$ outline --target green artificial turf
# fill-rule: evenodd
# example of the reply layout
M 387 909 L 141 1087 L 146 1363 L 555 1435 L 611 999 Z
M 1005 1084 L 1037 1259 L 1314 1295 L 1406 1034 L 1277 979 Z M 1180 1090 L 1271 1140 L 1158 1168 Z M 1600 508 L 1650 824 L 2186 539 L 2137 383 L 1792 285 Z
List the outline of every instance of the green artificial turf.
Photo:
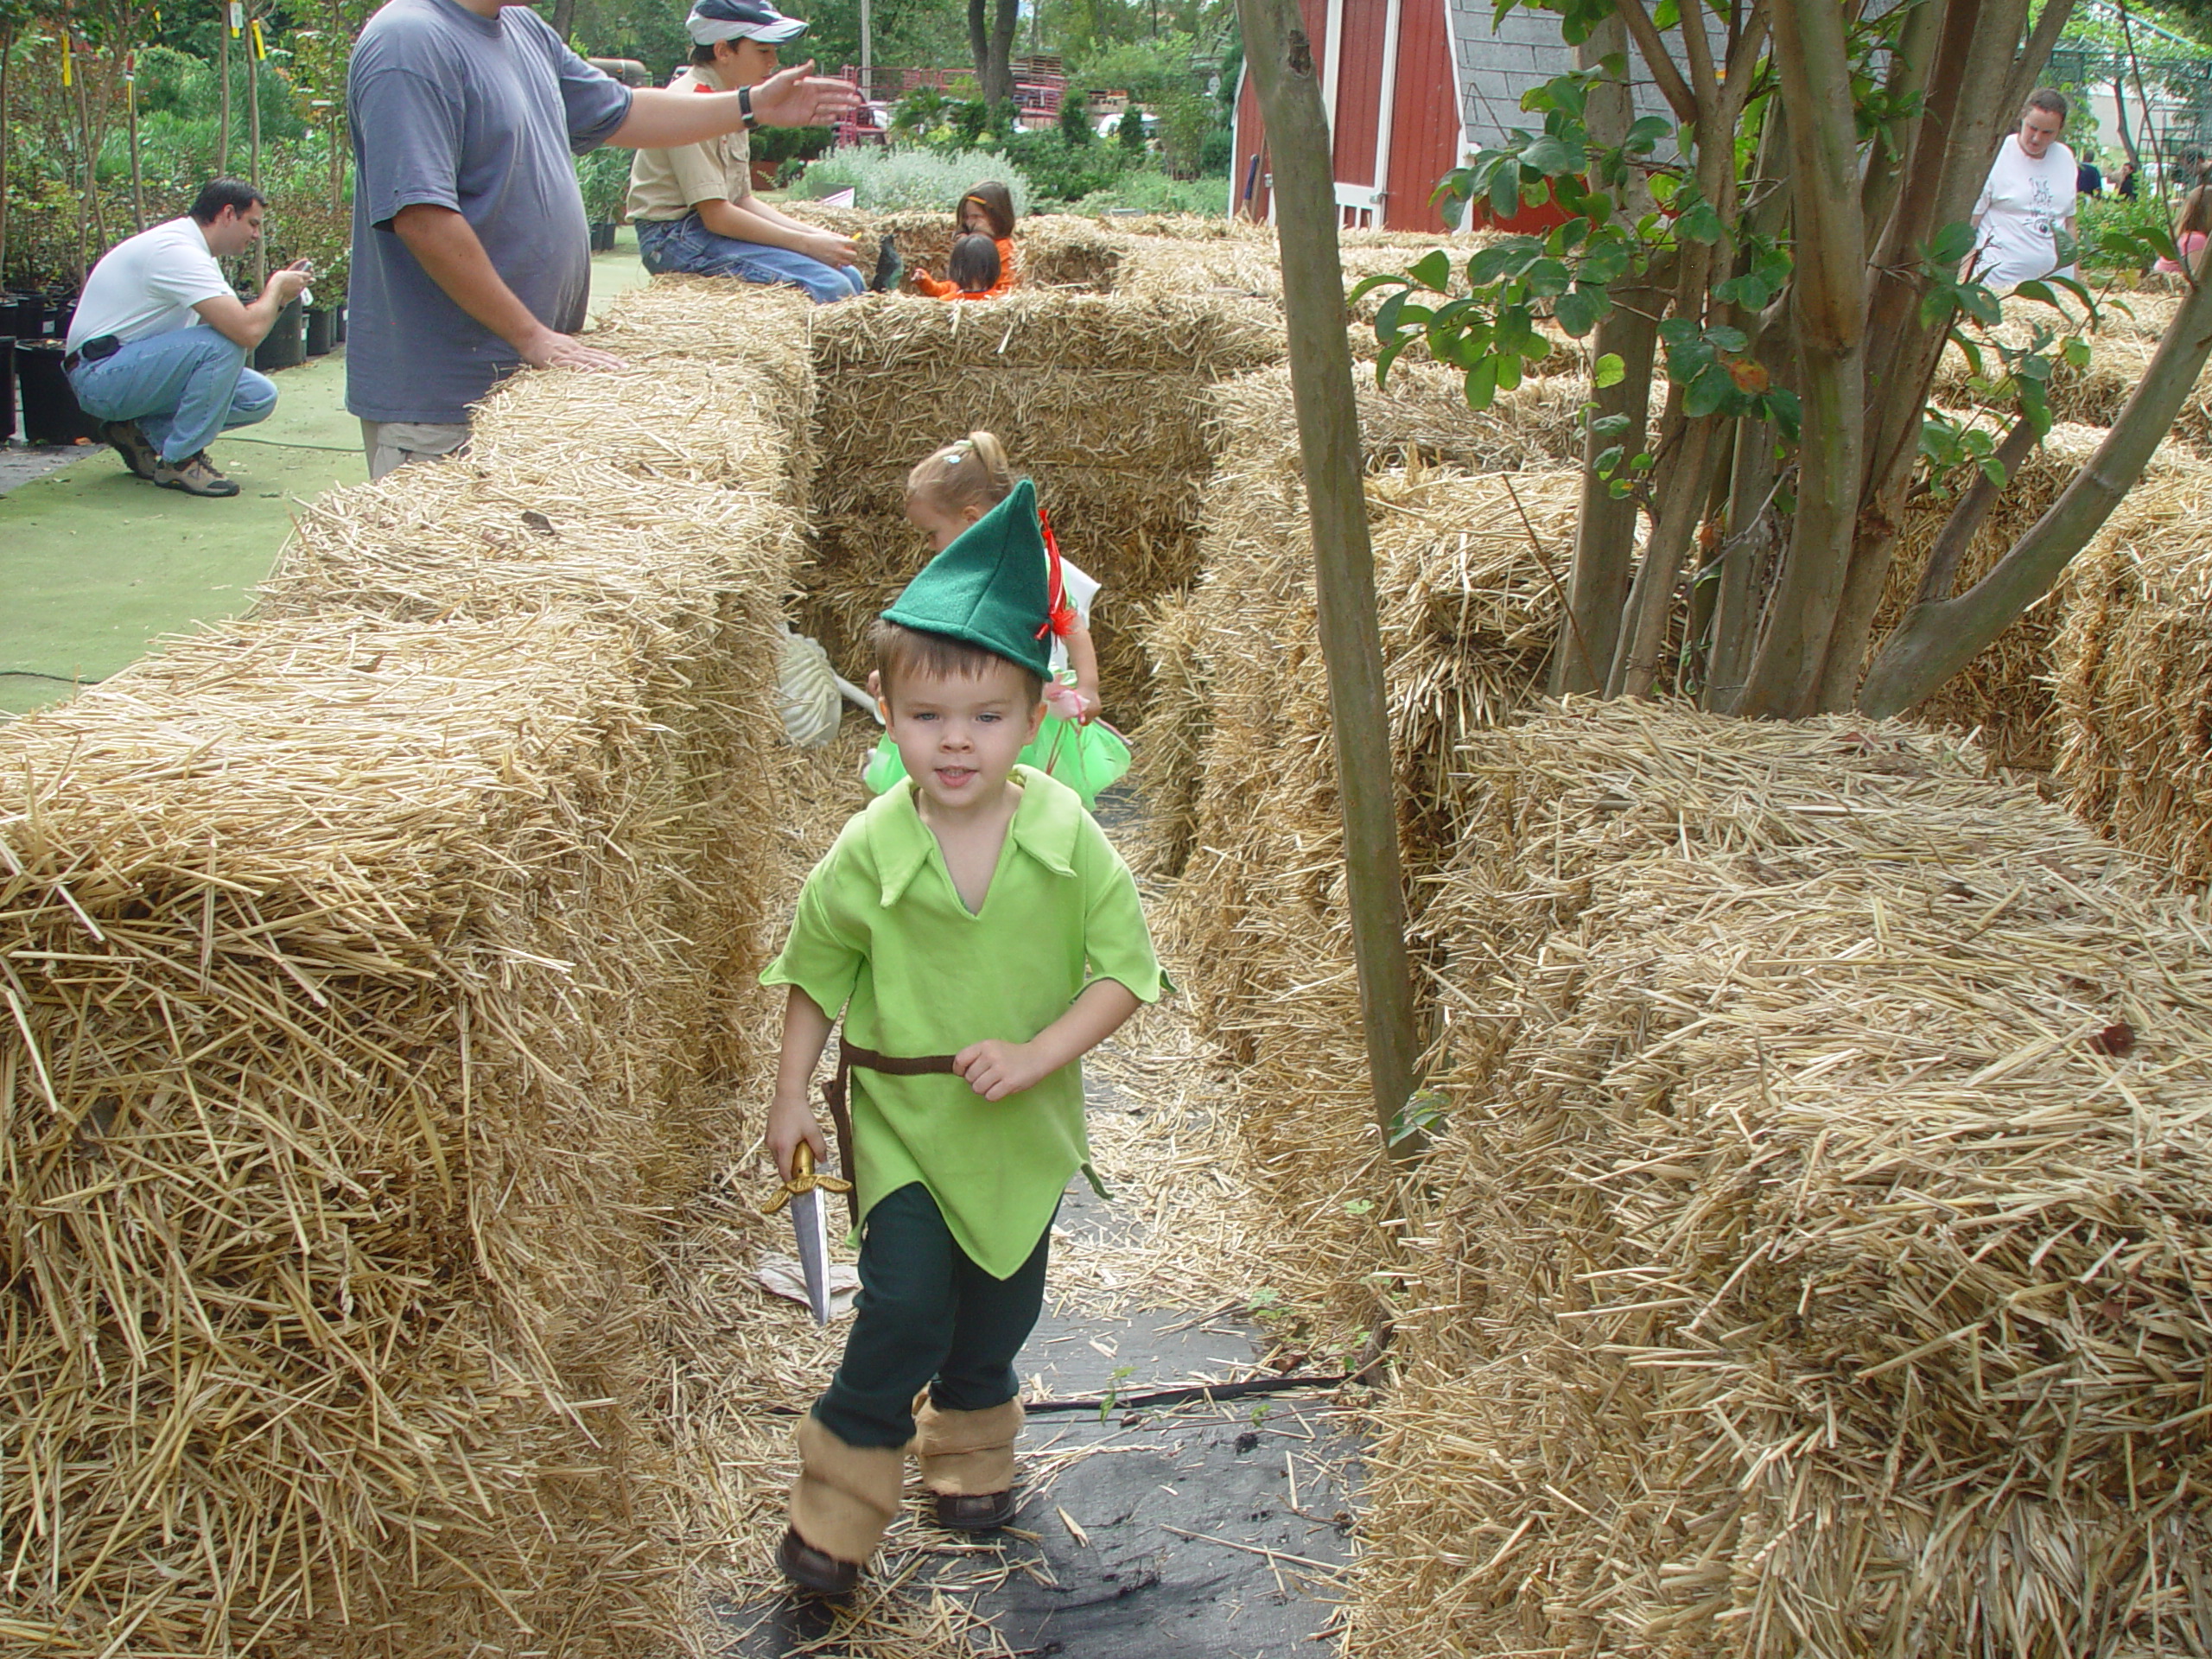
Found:
M 162 638 L 239 614 L 250 607 L 253 588 L 269 574 L 289 532 L 296 508 L 330 488 L 365 480 L 359 423 L 343 409 L 345 375 L 341 354 L 276 373 L 280 401 L 269 420 L 218 441 L 211 451 L 215 465 L 241 486 L 237 498 L 200 499 L 135 479 L 105 447 L 0 497 L 0 584 L 10 601 L 0 609 L 0 715 L 23 712 L 70 696 L 73 683 L 101 679 L 130 664 Z M 615 251 L 594 257 L 592 308 L 595 315 L 613 296 L 646 283 L 626 227 Z

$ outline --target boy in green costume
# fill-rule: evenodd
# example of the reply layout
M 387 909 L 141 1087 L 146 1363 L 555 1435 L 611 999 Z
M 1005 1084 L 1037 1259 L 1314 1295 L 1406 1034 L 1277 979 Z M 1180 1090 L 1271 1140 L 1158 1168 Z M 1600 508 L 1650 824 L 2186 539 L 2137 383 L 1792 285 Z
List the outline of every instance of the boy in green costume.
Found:
M 850 1077 L 850 1130 L 844 1149 L 861 1225 L 859 1313 L 841 1366 L 798 1433 L 800 1466 L 778 1564 L 794 1583 L 828 1594 L 848 1592 L 899 1507 L 910 1445 L 942 1525 L 973 1531 L 1002 1526 L 1015 1515 L 1013 1447 L 1022 1421 L 1013 1361 L 1040 1312 L 1050 1225 L 1068 1179 L 1089 1166 L 1078 1058 L 1166 988 L 1128 870 L 1070 788 L 1015 760 L 1039 728 L 1048 660 L 1046 556 L 1027 481 L 933 559 L 884 613 L 875 633 L 884 715 L 909 777 L 853 818 L 804 884 L 786 946 L 761 977 L 790 988 L 767 1143 L 785 1180 L 802 1139 L 824 1160 L 829 1150 L 807 1102 L 807 1087 L 841 1008 L 839 1084 Z

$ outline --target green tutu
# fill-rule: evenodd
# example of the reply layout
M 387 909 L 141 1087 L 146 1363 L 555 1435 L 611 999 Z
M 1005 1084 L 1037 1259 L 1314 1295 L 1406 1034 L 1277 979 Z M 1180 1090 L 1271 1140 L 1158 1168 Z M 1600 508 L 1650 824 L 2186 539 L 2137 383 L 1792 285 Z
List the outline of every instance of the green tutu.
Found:
M 1021 751 L 1017 761 L 1045 772 L 1075 790 L 1087 810 L 1095 809 L 1096 795 L 1126 775 L 1132 758 L 1127 742 L 1101 721 L 1081 726 L 1048 713 L 1036 737 Z M 887 734 L 881 737 L 863 775 L 870 792 L 881 795 L 907 776 L 894 743 Z

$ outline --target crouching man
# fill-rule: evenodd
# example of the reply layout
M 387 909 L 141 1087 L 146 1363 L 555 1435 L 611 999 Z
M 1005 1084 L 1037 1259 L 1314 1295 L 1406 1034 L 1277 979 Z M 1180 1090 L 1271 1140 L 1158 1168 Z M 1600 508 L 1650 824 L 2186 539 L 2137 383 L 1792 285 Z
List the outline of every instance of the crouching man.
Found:
M 256 301 L 240 302 L 217 261 L 250 250 L 262 232 L 266 200 L 257 188 L 233 180 L 217 180 L 204 187 L 188 213 L 121 242 L 99 260 L 86 281 L 67 339 L 64 365 L 81 408 L 102 423 L 101 434 L 138 477 L 197 496 L 235 496 L 239 487 L 211 464 L 205 448 L 220 431 L 266 419 L 278 397 L 271 380 L 245 367 L 247 356 L 270 332 L 279 312 L 307 287 L 305 263 L 273 272 Z

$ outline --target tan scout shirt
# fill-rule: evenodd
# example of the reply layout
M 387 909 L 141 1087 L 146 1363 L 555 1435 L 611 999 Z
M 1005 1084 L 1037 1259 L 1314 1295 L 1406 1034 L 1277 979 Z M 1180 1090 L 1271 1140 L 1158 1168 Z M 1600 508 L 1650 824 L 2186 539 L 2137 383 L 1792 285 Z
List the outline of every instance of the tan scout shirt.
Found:
M 742 129 L 695 144 L 673 149 L 639 149 L 634 155 L 626 209 L 631 220 L 678 220 L 689 215 L 698 202 L 720 200 L 741 201 L 751 196 L 749 143 Z M 727 92 L 711 67 L 688 67 L 671 82 L 670 91 Z

